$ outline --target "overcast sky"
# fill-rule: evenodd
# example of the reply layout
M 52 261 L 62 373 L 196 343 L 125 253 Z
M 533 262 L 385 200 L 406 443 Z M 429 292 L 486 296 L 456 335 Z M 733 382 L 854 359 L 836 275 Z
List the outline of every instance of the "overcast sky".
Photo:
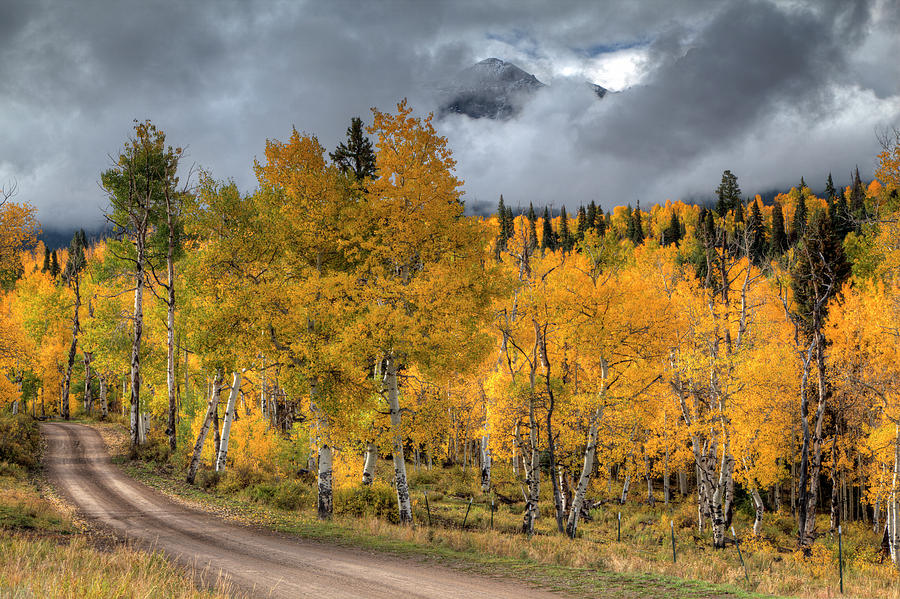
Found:
M 370 107 L 390 110 L 406 96 L 420 115 L 437 108 L 434 90 L 477 61 L 492 56 L 511 61 L 548 84 L 514 120 L 500 122 L 454 115 L 438 122 L 438 130 L 450 139 L 470 210 L 495 206 L 501 192 L 510 205 L 576 205 L 594 200 L 606 207 L 711 195 L 724 169 L 733 170 L 746 194 L 794 185 L 801 176 L 819 190 L 829 170 L 841 184 L 855 165 L 870 177 L 878 149 L 876 131 L 900 124 L 900 14 L 897 1 L 609 1 L 561 2 L 501 1 L 237 2 L 64 1 L 2 0 L 0 4 L 0 182 L 18 181 L 18 200 L 35 204 L 45 228 L 99 225 L 106 199 L 97 182 L 129 135 L 133 119 L 150 119 L 166 132 L 171 143 L 188 147 L 189 161 L 249 191 L 256 187 L 251 168 L 268 138 L 287 139 L 293 127 L 315 135 L 330 149 L 341 139 L 352 115 L 371 123 Z M 619 92 L 598 101 L 582 83 L 585 78 Z

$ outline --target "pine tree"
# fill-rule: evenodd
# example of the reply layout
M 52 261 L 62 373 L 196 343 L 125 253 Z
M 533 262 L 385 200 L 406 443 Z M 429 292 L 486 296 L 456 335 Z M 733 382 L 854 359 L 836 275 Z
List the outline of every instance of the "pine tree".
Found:
M 843 241 L 847 234 L 855 230 L 854 220 L 850 212 L 846 201 L 842 195 L 838 195 L 833 204 L 832 208 L 829 212 L 831 223 L 835 236 L 838 240 Z
M 597 208 L 595 202 L 592 200 L 588 206 L 586 213 L 586 225 L 587 229 L 592 231 L 596 229 L 597 225 Z
M 507 214 L 503 196 L 501 193 L 498 205 L 498 210 L 499 228 L 497 240 L 495 244 L 495 258 L 499 260 L 501 252 L 505 250 L 509 236 L 509 227 L 507 223 Z
M 670 222 L 664 233 L 663 245 L 676 244 L 680 241 L 682 236 L 681 231 L 681 225 L 676 210 L 673 208 L 671 213 Z
M 558 248 L 557 247 L 555 236 L 550 218 L 549 210 L 545 206 L 543 214 L 541 249 L 545 251 L 547 250 L 554 251 Z
M 776 201 L 773 206 L 772 215 L 772 227 L 769 248 L 771 255 L 776 257 L 781 256 L 787 250 L 788 244 L 787 236 L 785 230 L 784 218 L 782 208 L 779 202 Z
M 637 208 L 632 213 L 632 220 L 631 218 L 632 225 L 629 237 L 634 245 L 637 246 L 643 243 L 644 239 L 644 235 L 642 222 L 640 205 L 638 201 Z
M 585 233 L 588 229 L 588 222 L 587 213 L 584 207 L 580 205 L 577 213 L 576 234 L 576 240 L 579 242 L 584 240 Z
M 838 195 L 833 183 L 832 174 L 829 172 L 826 183 L 825 193 L 827 197 L 830 201 L 835 199 Z
M 716 189 L 716 193 L 718 200 L 716 210 L 721 217 L 725 216 L 729 210 L 735 209 L 740 203 L 742 194 L 737 182 L 737 177 L 728 170 L 723 171 L 721 183 Z
M 528 245 L 530 250 L 532 251 L 538 247 L 538 238 L 536 230 L 536 216 L 532 205 L 530 202 L 527 218 L 529 225 L 529 232 Z
M 41 272 L 48 272 L 50 269 L 50 251 L 49 249 L 45 244 L 44 249 L 44 253 L 43 264 Z
M 791 237 L 793 243 L 797 243 L 801 239 L 807 228 L 808 212 L 805 195 L 803 193 L 801 188 L 798 195 L 793 219 Z
M 570 231 L 569 227 L 567 214 L 565 206 L 563 206 L 560 215 L 560 221 L 558 237 L 559 241 L 559 247 L 565 252 L 571 251 L 574 246 L 574 239 Z
M 766 249 L 765 231 L 762 220 L 762 216 L 757 202 L 753 201 L 750 210 L 750 214 L 747 226 L 747 246 L 748 254 L 751 261 L 758 266 L 762 264 L 765 257 Z
M 854 173 L 849 204 L 849 210 L 852 217 L 858 221 L 862 221 L 866 218 L 865 197 L 865 190 L 860 178 L 859 171 L 857 166 Z
M 608 219 L 604 214 L 602 210 L 598 209 L 596 218 L 594 222 L 595 224 L 595 230 L 598 236 L 605 236 L 608 226 Z
M 374 178 L 376 171 L 376 159 L 371 141 L 363 133 L 362 120 L 358 117 L 353 117 L 346 133 L 348 143 L 340 142 L 335 151 L 329 154 L 332 161 L 345 173 L 351 172 L 358 180 Z
M 59 264 L 56 250 L 53 250 L 51 254 L 50 263 L 50 268 L 49 270 L 51 277 L 56 278 L 60 275 L 61 269 Z
M 739 201 L 736 205 L 734 211 L 735 212 L 734 221 L 737 223 L 744 223 L 744 210 L 743 203 Z
M 805 180 L 803 176 L 801 176 L 801 180 L 800 182 L 799 189 L 801 192 L 802 193 L 803 191 L 807 186 L 805 182 Z

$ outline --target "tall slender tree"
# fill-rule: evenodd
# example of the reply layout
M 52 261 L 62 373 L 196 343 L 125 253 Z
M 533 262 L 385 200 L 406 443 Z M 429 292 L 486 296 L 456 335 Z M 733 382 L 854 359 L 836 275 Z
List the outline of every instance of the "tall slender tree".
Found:
M 131 442 L 134 447 L 141 443 L 141 348 L 143 333 L 143 297 L 147 279 L 148 242 L 155 220 L 163 209 L 165 188 L 174 188 L 177 183 L 176 171 L 183 150 L 166 146 L 164 133 L 149 121 L 135 122 L 133 137 L 128 140 L 115 165 L 101 175 L 102 186 L 109 195 L 110 205 L 106 217 L 128 241 L 113 247 L 113 252 L 131 266 L 135 290 L 134 297 L 130 384 L 131 390 Z
M 783 213 L 781 205 L 777 200 L 773 205 L 772 214 L 772 219 L 769 251 L 772 256 L 777 257 L 781 256 L 787 249 L 788 245 L 788 241 L 786 233 Z

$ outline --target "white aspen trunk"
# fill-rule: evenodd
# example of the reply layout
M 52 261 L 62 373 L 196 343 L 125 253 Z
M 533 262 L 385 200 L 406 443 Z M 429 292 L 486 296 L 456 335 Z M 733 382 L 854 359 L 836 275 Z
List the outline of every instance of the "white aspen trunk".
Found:
M 513 474 L 516 479 L 519 475 L 519 454 L 518 450 L 521 443 L 519 429 L 520 425 L 520 421 L 516 421 L 514 429 L 514 439 L 512 451 L 512 464 Z
M 84 407 L 85 411 L 88 415 L 92 415 L 93 401 L 91 382 L 92 375 L 91 366 L 92 356 L 91 352 L 83 351 L 83 362 L 85 370 L 84 393 Z
M 262 356 L 261 360 L 260 381 L 260 413 L 263 418 L 265 418 L 267 413 L 266 386 L 266 379 L 265 356 Z
M 100 377 L 99 381 L 100 387 L 100 401 L 101 415 L 102 419 L 106 419 L 108 416 L 108 397 L 107 380 L 105 375 Z
M 631 477 L 632 476 L 629 471 L 626 475 L 623 486 L 622 493 L 621 492 L 619 503 L 623 505 L 626 503 L 630 487 Z
M 571 538 L 575 538 L 578 523 L 581 511 L 584 504 L 585 495 L 590 482 L 590 478 L 593 467 L 598 437 L 598 422 L 600 418 L 599 412 L 592 420 L 588 435 L 584 456 L 583 466 L 569 512 L 566 527 L 566 533 Z
M 236 401 L 240 387 L 242 376 L 241 372 L 234 371 L 233 374 L 233 381 L 230 392 L 228 401 L 226 405 L 226 409 L 220 437 L 220 445 L 215 468 L 216 472 L 223 472 L 226 468 L 226 462 L 230 435 L 230 431 L 236 408 Z
M 898 519 L 900 508 L 900 477 L 900 424 L 895 426 L 895 450 L 892 483 L 891 490 L 887 507 L 887 521 L 889 548 L 891 559 L 896 569 L 900 569 L 900 525 L 900 519 Z
M 177 433 L 176 422 L 177 404 L 175 362 L 175 344 L 174 340 L 175 328 L 175 311 L 176 307 L 174 257 L 176 241 L 175 236 L 174 207 L 167 189 L 166 198 L 166 213 L 168 229 L 167 252 L 167 317 L 166 321 L 167 345 L 167 390 L 168 408 L 166 432 L 169 438 L 169 450 L 173 452 L 177 449 Z
M 687 473 L 680 469 L 677 474 L 679 487 L 679 493 L 683 496 L 687 496 L 688 494 L 687 477 Z
M 367 486 L 372 484 L 374 480 L 377 455 L 377 448 L 374 443 L 370 441 L 367 445 L 364 462 L 364 466 L 362 478 L 362 484 Z
M 193 484 L 198 470 L 203 446 L 218 405 L 218 399 L 221 383 L 221 373 L 217 371 L 212 386 L 206 414 L 201 429 L 194 447 L 193 452 L 186 479 L 189 484 Z
M 489 433 L 485 433 L 481 438 L 481 488 L 483 493 L 489 493 L 491 482 L 491 454 L 489 444 Z
M 142 443 L 140 436 L 140 390 L 141 386 L 140 363 L 140 351 L 143 327 L 143 298 L 144 276 L 144 241 L 139 234 L 136 240 L 137 255 L 135 277 L 135 288 L 133 318 L 133 332 L 131 354 L 131 370 L 130 374 L 131 382 L 131 437 L 132 445 L 138 445 Z
M 663 486 L 664 504 L 668 507 L 670 499 L 670 481 L 669 458 L 669 451 L 668 440 L 667 438 L 663 466 Z
M 320 520 L 326 520 L 331 518 L 333 513 L 333 461 L 332 448 L 326 441 L 319 445 L 318 456 L 317 495 L 317 515 Z
M 412 513 L 407 478 L 404 451 L 404 441 L 399 400 L 399 393 L 397 375 L 397 366 L 394 355 L 389 353 L 385 360 L 384 384 L 387 391 L 393 440 L 392 452 L 393 456 L 395 485 L 398 501 L 399 518 L 402 524 L 412 523 Z
M 764 512 L 764 504 L 757 488 L 753 487 L 751 490 L 751 495 L 754 503 L 755 511 L 755 517 L 753 527 L 754 536 L 759 536 Z
M 73 278 L 75 299 L 73 320 L 72 321 L 72 339 L 70 345 L 61 396 L 61 412 L 64 419 L 69 420 L 70 416 L 69 403 L 69 398 L 72 368 L 74 363 L 78 336 L 80 329 L 79 317 L 80 299 L 79 279 L 77 273 Z
M 527 494 L 523 520 L 523 533 L 529 535 L 533 534 L 535 522 L 538 516 L 538 504 L 540 492 L 540 455 L 538 445 L 536 424 L 533 420 L 533 410 L 532 412 L 532 425 L 529 435 L 531 456 L 529 461 L 525 462 Z

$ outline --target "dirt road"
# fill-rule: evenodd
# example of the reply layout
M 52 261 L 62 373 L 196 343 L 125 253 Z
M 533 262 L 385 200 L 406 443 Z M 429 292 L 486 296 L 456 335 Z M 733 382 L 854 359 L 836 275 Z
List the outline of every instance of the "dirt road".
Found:
M 260 597 L 377 598 L 404 598 L 493 597 L 522 599 L 560 597 L 554 594 L 507 582 L 395 557 L 283 536 L 238 525 L 175 503 L 160 493 L 126 476 L 110 462 L 104 443 L 97 432 L 86 426 L 69 423 L 45 423 L 40 426 L 48 444 L 45 462 L 49 478 L 59 491 L 76 505 L 84 517 L 143 545 L 157 548 L 197 572 L 207 572 L 203 579 L 214 581 L 220 573 L 240 588 Z

